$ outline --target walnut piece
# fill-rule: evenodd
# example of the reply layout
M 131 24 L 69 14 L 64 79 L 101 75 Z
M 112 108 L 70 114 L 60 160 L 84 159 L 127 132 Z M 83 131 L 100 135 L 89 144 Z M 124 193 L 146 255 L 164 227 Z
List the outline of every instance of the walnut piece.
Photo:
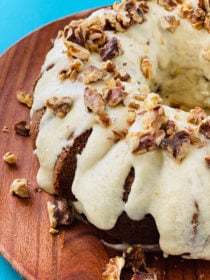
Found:
M 166 136 L 169 136 L 175 133 L 177 129 L 176 123 L 172 120 L 168 120 L 167 122 L 162 124 L 160 128 L 164 130 L 166 134 Z
M 73 222 L 74 218 L 74 209 L 72 204 L 68 203 L 68 201 L 63 199 L 61 200 L 55 200 L 55 204 L 50 201 L 47 202 L 47 206 L 50 223 L 51 230 L 50 231 L 51 233 L 57 233 L 57 227 L 60 225 L 69 225 Z M 53 229 L 55 229 L 56 231 L 54 232 Z
M 106 98 L 107 102 L 110 107 L 114 107 L 120 104 L 123 104 L 123 102 L 125 98 L 127 95 L 128 94 L 124 91 L 124 87 L 120 86 L 117 86 L 112 89 L 109 89 L 106 94 Z
M 143 56 L 141 59 L 140 66 L 142 73 L 146 79 L 150 79 L 151 73 L 151 69 L 152 65 L 149 58 L 147 56 Z
M 116 143 L 121 140 L 125 138 L 128 132 L 128 130 L 126 129 L 121 129 L 113 128 L 112 130 L 114 137 L 114 142 Z
M 183 160 L 186 156 L 189 150 L 190 142 L 190 137 L 189 133 L 183 130 L 175 133 L 169 137 L 162 140 L 161 145 L 162 148 L 167 150 L 170 155 L 179 162 Z
M 106 44 L 99 50 L 99 53 L 103 61 L 111 60 L 112 59 L 117 56 L 121 55 L 123 52 L 121 48 L 120 43 L 116 37 L 112 37 L 112 38 L 108 40 Z
M 158 4 L 166 9 L 166 10 L 170 11 L 174 10 L 177 6 L 178 2 L 177 0 L 158 0 Z
M 58 73 L 58 77 L 62 80 L 64 80 L 68 78 L 73 82 L 75 82 L 79 73 L 82 72 L 84 64 L 83 63 L 80 59 L 74 59 L 69 66 L 63 69 Z
M 16 96 L 19 102 L 26 105 L 27 107 L 31 108 L 33 103 L 33 99 L 32 95 L 23 91 L 18 91 L 16 94 Z
M 209 118 L 207 119 L 202 121 L 199 127 L 199 132 L 204 135 L 206 136 L 206 138 L 210 139 L 210 120 Z
M 103 112 L 104 112 L 105 108 L 105 102 L 102 97 L 100 93 L 95 89 L 91 89 L 90 87 L 86 87 L 85 89 L 84 96 L 84 101 L 85 105 L 88 110 L 88 111 L 93 112 L 99 114 Z
M 3 158 L 4 162 L 8 163 L 10 165 L 16 165 L 17 161 L 17 157 L 14 153 L 8 152 L 4 154 Z
M 88 65 L 84 71 L 84 76 L 83 81 L 86 85 L 87 84 L 99 81 L 103 79 L 107 74 L 108 73 L 104 70 L 98 68 L 98 67 L 91 65 L 89 67 Z
M 54 96 L 46 100 L 46 105 L 51 111 L 52 109 L 53 114 L 60 118 L 64 118 L 70 110 L 72 105 L 72 101 L 71 97 L 67 96 L 61 97 L 62 98 L 58 98 Z
M 11 183 L 10 188 L 10 193 L 17 196 L 21 198 L 28 198 L 30 197 L 29 192 L 29 187 L 27 179 L 23 178 L 21 179 L 16 179 Z
M 146 109 L 151 110 L 155 108 L 157 106 L 161 104 L 162 104 L 163 101 L 159 95 L 154 93 L 152 93 L 148 95 L 147 96 L 144 101 L 144 107 L 145 105 Z
M 115 256 L 117 257 L 112 258 L 111 257 L 109 261 L 106 265 L 105 271 L 103 272 L 102 277 L 103 280 L 120 280 L 120 277 L 123 266 L 124 268 L 125 261 L 123 257 Z
M 204 120 L 207 116 L 206 112 L 201 108 L 200 107 L 196 107 L 196 108 L 190 110 L 190 115 L 187 120 L 188 120 L 189 123 L 196 124 L 196 125 L 200 124 L 202 120 Z
M 64 44 L 66 45 L 67 49 L 67 55 L 71 58 L 75 58 L 79 59 L 83 61 L 88 61 L 90 54 L 90 52 L 85 48 L 76 43 L 74 43 L 70 41 L 64 40 Z
M 179 19 L 178 21 L 174 16 L 165 16 L 161 18 L 160 23 L 160 24 L 163 29 L 163 30 L 167 30 L 173 33 L 174 33 L 177 27 L 178 27 L 180 23 Z
M 109 127 L 110 123 L 111 125 L 111 120 L 108 114 L 104 112 L 97 114 L 94 119 L 94 122 L 99 124 L 103 127 L 105 128 Z
M 28 125 L 26 121 L 21 121 L 16 123 L 15 123 L 13 127 L 16 134 L 27 137 L 28 135 L 29 137 L 30 129 L 29 123 Z

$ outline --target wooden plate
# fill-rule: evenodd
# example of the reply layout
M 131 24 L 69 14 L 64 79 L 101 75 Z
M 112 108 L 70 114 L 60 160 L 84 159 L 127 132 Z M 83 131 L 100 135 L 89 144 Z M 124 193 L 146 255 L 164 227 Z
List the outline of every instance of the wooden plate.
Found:
M 46 201 L 54 199 L 44 192 L 36 192 L 36 173 L 38 166 L 37 160 L 33 153 L 30 138 L 17 135 L 13 129 L 13 123 L 24 120 L 29 121 L 29 109 L 18 102 L 16 98 L 17 90 L 31 91 L 47 52 L 52 45 L 51 40 L 56 37 L 58 30 L 63 28 L 70 20 L 84 17 L 89 15 L 91 11 L 86 11 L 54 22 L 34 32 L 16 44 L 0 57 L 0 154 L 1 158 L 8 151 L 16 153 L 18 157 L 17 167 L 8 166 L 2 159 L 0 163 L 0 211 L 1 215 L 0 222 L 0 252 L 12 265 L 18 271 L 27 279 L 47 279 L 95 280 L 100 279 L 106 262 L 112 253 L 103 246 L 91 228 L 77 221 L 69 228 L 62 229 L 57 236 L 52 236 L 49 232 L 49 224 L 46 205 Z M 210 279 L 210 263 L 206 261 L 183 260 L 176 257 L 165 259 L 160 255 L 147 255 L 148 264 L 160 270 L 160 280 L 181 280 Z M 9 192 L 9 187 L 14 178 L 28 178 L 31 185 L 30 193 L 31 199 L 23 200 L 13 196 Z M 8 132 L 1 131 L 4 126 L 8 126 Z

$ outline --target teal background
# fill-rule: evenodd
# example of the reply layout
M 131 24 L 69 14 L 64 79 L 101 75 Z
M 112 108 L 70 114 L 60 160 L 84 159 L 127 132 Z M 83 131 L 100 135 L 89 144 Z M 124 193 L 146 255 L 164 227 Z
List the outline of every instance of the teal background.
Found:
M 98 1 L 90 0 L 81 0 L 79 1 L 65 0 L 0 0 L 0 55 L 4 53 L 5 51 L 22 38 L 37 29 L 51 22 L 71 14 L 84 10 L 92 8 L 104 6 L 112 4 L 114 0 L 96 0 Z M 0 280 L 12 280 L 23 279 L 10 265 L 1 255 L 0 257 Z

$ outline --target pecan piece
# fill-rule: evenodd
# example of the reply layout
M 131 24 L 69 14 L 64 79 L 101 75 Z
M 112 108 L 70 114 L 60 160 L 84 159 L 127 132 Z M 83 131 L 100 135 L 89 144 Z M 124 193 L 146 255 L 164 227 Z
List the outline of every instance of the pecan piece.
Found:
M 120 81 L 128 82 L 131 78 L 130 74 L 126 72 L 123 68 L 119 68 L 115 71 L 114 76 L 114 78 L 117 79 L 122 80 Z
M 132 152 L 136 154 L 140 154 L 156 149 L 161 143 L 165 136 L 165 132 L 162 130 L 151 130 L 153 131 L 134 133 L 128 134 L 129 142 L 130 147 Z
M 88 65 L 84 71 L 84 76 L 83 80 L 85 84 L 87 84 L 99 81 L 103 79 L 107 74 L 108 73 L 104 70 L 98 68 L 98 67 L 91 65 L 89 67 Z
M 208 155 L 204 158 L 205 160 L 207 165 L 210 169 L 210 155 Z
M 16 165 L 17 161 L 17 157 L 14 153 L 8 152 L 5 154 L 4 154 L 3 158 L 4 162 L 8 163 L 10 165 Z
M 142 73 L 146 79 L 150 79 L 151 73 L 151 69 L 152 65 L 149 58 L 146 56 L 145 56 L 141 58 L 140 66 Z
M 120 278 L 121 272 L 124 266 L 125 262 L 124 258 L 122 257 L 116 256 L 118 257 L 110 258 L 110 259 L 108 263 L 106 265 L 105 271 L 103 272 L 102 277 L 103 280 L 120 280 Z
M 110 107 L 114 107 L 120 104 L 123 104 L 123 102 L 126 96 L 127 95 L 122 86 L 117 86 L 112 89 L 109 89 L 106 94 L 106 98 L 107 102 Z
M 196 29 L 200 29 L 203 28 L 204 24 L 204 22 L 206 14 L 204 10 L 200 8 L 196 8 L 198 9 L 191 9 L 189 13 L 189 16 L 188 16 L 192 24 Z
M 29 198 L 30 194 L 29 196 L 29 187 L 27 179 L 23 178 L 21 179 L 16 179 L 11 183 L 10 188 L 10 193 L 17 196 L 21 198 Z
M 32 107 L 33 99 L 32 95 L 23 91 L 18 91 L 16 94 L 16 96 L 19 102 L 26 105 L 26 106 L 30 108 Z
M 196 124 L 196 125 L 200 124 L 202 120 L 204 120 L 207 116 L 206 112 L 201 108 L 200 107 L 196 107 L 196 108 L 190 110 L 190 115 L 187 120 L 188 120 L 189 123 Z
M 125 138 L 128 132 L 128 130 L 126 129 L 121 129 L 113 128 L 112 131 L 114 135 L 114 142 L 116 143 L 121 140 Z
M 146 267 L 146 264 L 143 250 L 141 246 L 139 245 L 135 245 L 137 246 L 129 247 L 123 254 L 124 259 L 125 257 L 125 268 L 132 268 L 130 269 L 134 272 L 140 271 L 144 271 Z
M 88 50 L 78 44 L 74 43 L 70 41 L 65 40 L 64 43 L 66 45 L 67 49 L 67 55 L 71 58 L 77 58 L 83 61 L 87 61 L 89 59 L 90 53 Z
M 49 201 L 47 202 L 47 206 L 51 229 L 55 229 L 60 225 L 69 225 L 73 222 L 74 218 L 74 210 L 73 205 L 69 203 L 65 200 L 64 199 L 60 200 L 55 200 L 55 201 L 54 205 L 53 203 Z M 53 233 L 55 232 L 51 231 L 49 232 Z
M 82 72 L 84 64 L 83 63 L 80 59 L 74 59 L 69 66 L 63 69 L 58 73 L 58 77 L 62 80 L 64 80 L 68 78 L 73 82 L 76 81 L 77 77 L 80 72 Z
M 199 127 L 199 132 L 204 135 L 206 136 L 206 138 L 210 139 L 210 120 L 209 118 L 207 119 L 202 121 L 202 122 Z
M 106 61 L 112 59 L 117 56 L 121 55 L 123 52 L 121 48 L 120 44 L 117 38 L 115 37 L 110 38 L 104 46 L 104 47 L 99 50 L 99 53 L 103 61 Z
M 188 152 L 190 144 L 190 137 L 189 133 L 183 130 L 177 132 L 171 136 L 162 140 L 161 142 L 161 146 L 164 150 L 165 148 L 169 154 L 178 161 L 182 161 L 186 156 Z
M 204 23 L 204 27 L 208 32 L 209 34 L 210 32 L 210 14 L 207 14 L 205 17 Z
M 160 24 L 163 29 L 163 30 L 167 30 L 173 33 L 174 33 L 177 27 L 178 27 L 180 23 L 179 19 L 178 21 L 174 16 L 165 16 L 161 18 L 160 23 Z
M 101 113 L 96 115 L 94 119 L 95 122 L 99 124 L 103 127 L 106 128 L 111 124 L 111 120 L 108 114 L 104 112 Z
M 104 112 L 105 108 L 105 102 L 102 97 L 100 93 L 98 93 L 96 89 L 92 89 L 88 87 L 85 88 L 84 97 L 84 101 L 85 105 L 88 110 L 88 111 L 93 112 L 99 114 L 103 112 Z
M 178 4 L 176 0 L 158 0 L 158 4 L 163 7 L 167 10 L 170 11 L 174 10 L 177 6 L 177 4 Z
M 162 129 L 166 132 L 166 136 L 170 136 L 170 135 L 174 134 L 177 129 L 176 123 L 172 120 L 168 120 L 167 122 L 162 124 L 161 126 L 161 130 Z
M 22 121 L 15 123 L 13 127 L 15 131 L 16 134 L 21 135 L 26 137 L 29 136 L 30 128 L 30 127 L 27 123 L 26 121 Z
M 54 96 L 46 100 L 46 105 L 51 111 L 52 109 L 53 114 L 60 118 L 64 118 L 70 110 L 72 105 L 72 99 L 68 96 L 63 97 L 59 98 L 58 98 Z
M 111 60 L 107 60 L 107 61 L 103 63 L 103 68 L 108 72 L 115 72 L 116 68 L 116 67 L 115 63 Z

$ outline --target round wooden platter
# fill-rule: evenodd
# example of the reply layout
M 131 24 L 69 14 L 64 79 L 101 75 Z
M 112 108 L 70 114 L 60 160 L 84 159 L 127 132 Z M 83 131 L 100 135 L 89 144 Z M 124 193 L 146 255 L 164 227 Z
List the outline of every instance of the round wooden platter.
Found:
M 22 276 L 28 279 L 53 280 L 69 279 L 74 280 L 102 280 L 102 272 L 106 263 L 113 252 L 104 247 L 91 228 L 78 221 L 74 222 L 70 227 L 61 229 L 58 235 L 50 235 L 49 230 L 49 221 L 47 211 L 47 201 L 54 198 L 44 192 L 37 192 L 36 177 L 38 166 L 37 160 L 33 153 L 30 137 L 25 137 L 15 134 L 13 127 L 14 123 L 24 120 L 29 121 L 29 109 L 17 101 L 15 93 L 19 90 L 31 92 L 47 52 L 52 47 L 52 40 L 56 37 L 58 30 L 63 28 L 70 20 L 82 18 L 89 15 L 92 11 L 85 11 L 54 22 L 30 34 L 12 47 L 0 57 L 0 153 L 1 159 L 6 152 L 12 152 L 18 155 L 18 162 L 16 167 L 11 167 L 0 159 L 0 252 Z M 181 280 L 210 279 L 210 263 L 206 261 L 183 260 L 177 257 L 170 257 L 165 259 L 160 255 L 151 254 L 147 256 L 149 266 L 154 267 L 160 271 L 159 280 Z M 8 188 L 15 178 L 27 178 L 30 183 L 30 199 L 21 199 L 11 195 Z M 8 132 L 1 131 L 6 125 Z

